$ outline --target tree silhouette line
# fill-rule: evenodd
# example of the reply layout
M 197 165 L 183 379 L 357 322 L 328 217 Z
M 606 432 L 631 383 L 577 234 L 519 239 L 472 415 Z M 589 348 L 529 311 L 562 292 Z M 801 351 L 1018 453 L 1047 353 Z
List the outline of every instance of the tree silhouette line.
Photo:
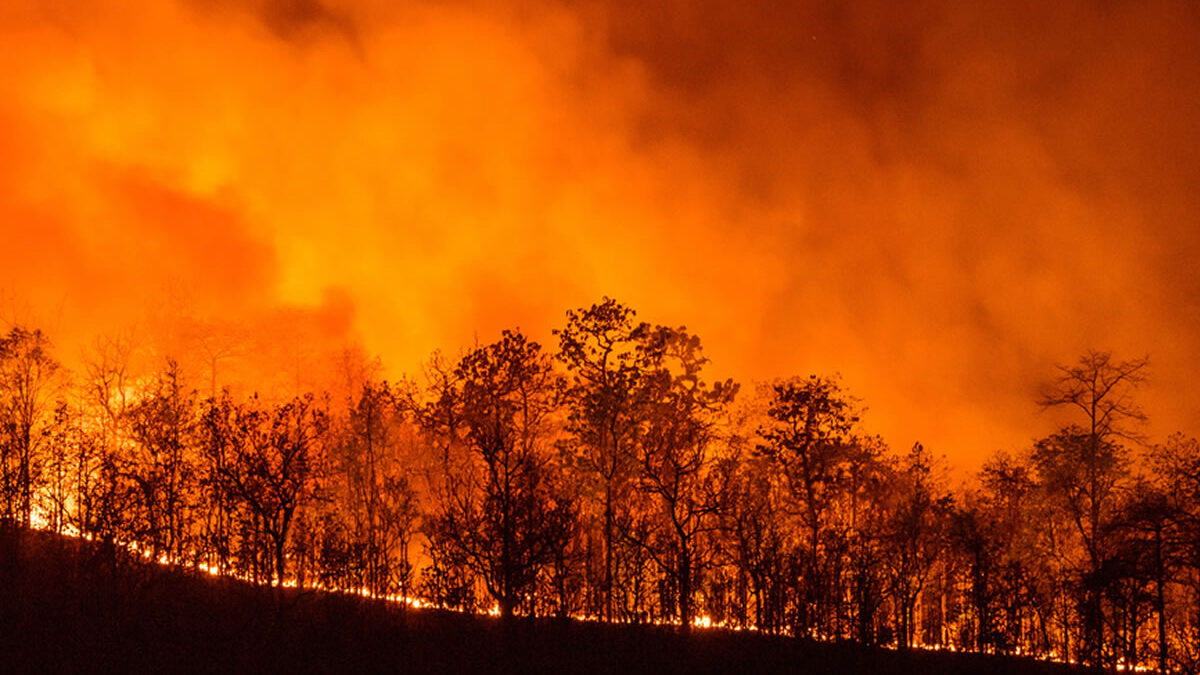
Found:
M 1163 672 L 1200 670 L 1200 442 L 1180 434 L 1152 445 L 1139 432 L 1146 418 L 1134 397 L 1146 374 L 1146 359 L 1122 360 L 1094 351 L 1060 370 L 1041 406 L 1069 410 L 1075 421 L 1016 454 L 996 453 L 968 486 L 952 487 L 945 463 L 920 444 L 898 453 L 863 429 L 861 404 L 834 375 L 788 378 L 741 391 L 732 380 L 707 381 L 701 340 L 685 328 L 640 323 L 631 308 L 608 299 L 568 313 L 553 351 L 514 330 L 452 358 L 435 353 L 417 378 L 390 383 L 368 378 L 344 401 L 322 391 L 280 400 L 193 389 L 178 362 L 168 359 L 151 375 L 133 375 L 128 340 L 102 339 L 77 373 L 58 364 L 44 332 L 17 326 L 0 338 L 0 527 L 17 531 L 35 526 L 86 537 L 112 549 L 133 545 L 153 559 L 266 584 L 349 590 L 504 616 L 586 617 L 606 621 L 716 625 L 821 639 L 1026 655 L 1111 667 L 1150 665 Z

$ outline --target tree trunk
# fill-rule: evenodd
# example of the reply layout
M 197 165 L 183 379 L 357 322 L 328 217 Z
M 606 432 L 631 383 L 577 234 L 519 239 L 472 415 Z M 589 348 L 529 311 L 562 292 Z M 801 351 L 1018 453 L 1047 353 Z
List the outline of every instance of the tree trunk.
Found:
M 611 486 L 606 489 L 605 501 L 604 528 L 604 556 L 605 574 L 604 578 L 603 619 L 607 622 L 612 621 L 613 601 L 613 545 L 614 519 L 613 498 Z
M 1166 675 L 1167 671 L 1168 649 L 1166 635 L 1166 629 L 1164 579 L 1165 573 L 1163 555 L 1162 528 L 1158 527 L 1155 531 L 1156 575 L 1156 586 L 1155 609 L 1157 615 L 1158 651 L 1159 671 L 1160 675 Z
M 692 611 L 691 604 L 691 568 L 690 553 L 684 545 L 678 566 L 678 591 L 679 597 L 678 602 L 680 618 L 683 632 L 689 632 L 691 627 L 691 615 Z

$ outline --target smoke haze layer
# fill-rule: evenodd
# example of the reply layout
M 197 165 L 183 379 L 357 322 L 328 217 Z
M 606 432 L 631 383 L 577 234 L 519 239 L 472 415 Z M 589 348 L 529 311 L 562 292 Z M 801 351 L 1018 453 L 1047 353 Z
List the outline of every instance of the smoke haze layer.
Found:
M 1091 347 L 1151 358 L 1153 384 L 1145 393 L 1154 436 L 1193 427 L 1199 413 L 1200 161 L 1200 10 L 1191 2 L 854 3 L 600 2 L 187 1 L 56 3 L 15 0 L 0 10 L 0 155 L 0 285 L 9 301 L 30 307 L 68 353 L 92 337 L 164 312 L 278 330 L 277 341 L 360 342 L 396 375 L 411 371 L 435 347 L 452 351 L 516 325 L 547 343 L 566 310 L 612 295 L 651 321 L 687 325 L 702 337 L 717 373 L 744 379 L 839 371 L 869 406 L 868 425 L 901 448 L 919 439 L 957 464 L 973 465 L 994 448 L 1018 449 L 1053 425 L 1032 404 L 1054 367 Z

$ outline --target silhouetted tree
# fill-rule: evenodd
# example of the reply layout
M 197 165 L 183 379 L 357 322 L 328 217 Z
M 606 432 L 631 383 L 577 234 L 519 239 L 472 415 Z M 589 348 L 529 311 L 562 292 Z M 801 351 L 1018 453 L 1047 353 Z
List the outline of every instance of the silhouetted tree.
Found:
M 707 359 L 703 357 L 699 338 L 681 329 L 658 327 L 640 333 L 637 354 L 641 377 L 638 385 L 641 428 L 635 446 L 638 469 L 635 480 L 638 489 L 651 496 L 656 518 L 650 522 L 649 539 L 634 539 L 640 545 L 646 547 L 665 573 L 673 577 L 679 619 L 685 630 L 690 627 L 696 574 L 702 562 L 700 539 L 717 530 L 721 495 L 720 474 L 714 471 L 716 424 L 738 389 L 731 379 L 707 385 L 700 377 Z
M 1156 579 L 1155 603 L 1158 614 L 1158 659 L 1160 671 L 1176 668 L 1188 672 L 1195 672 L 1198 666 L 1195 646 L 1200 643 L 1200 440 L 1177 432 L 1164 442 L 1150 447 L 1146 458 L 1154 473 L 1148 518 L 1138 518 L 1143 536 L 1149 533 L 1153 539 L 1155 553 L 1153 562 L 1156 574 L 1165 572 L 1167 576 Z M 1177 636 L 1171 640 L 1167 634 L 1173 622 L 1163 618 L 1169 611 L 1166 587 L 1172 580 L 1184 590 L 1175 618 Z M 1164 514 L 1166 518 L 1165 525 L 1158 522 Z M 1175 653 L 1170 652 L 1171 642 L 1175 647 Z
M 1177 566 L 1177 538 L 1175 527 L 1178 513 L 1166 492 L 1158 485 L 1141 478 L 1126 492 L 1113 526 L 1116 542 L 1114 554 L 1108 559 L 1109 573 L 1115 578 L 1113 598 L 1121 619 L 1113 622 L 1121 658 L 1128 664 L 1138 664 L 1142 661 L 1139 649 L 1139 629 L 1148 618 L 1147 611 L 1152 611 L 1156 619 L 1155 649 L 1160 672 L 1167 673 L 1169 654 L 1167 626 L 1166 587 Z
M 422 523 L 429 562 L 422 574 L 421 586 L 426 597 L 439 605 L 470 610 L 475 608 L 474 573 L 448 538 L 434 536 L 438 524 L 433 516 L 434 511 L 449 508 L 448 500 L 456 491 L 455 482 L 471 468 L 470 455 L 466 448 L 466 429 L 461 392 L 461 374 L 454 363 L 438 351 L 423 366 L 424 388 L 408 381 L 396 391 L 398 405 L 414 420 L 424 442 L 428 447 L 429 455 L 418 469 L 429 503 L 422 509 L 425 514 Z
M 954 509 L 950 534 L 953 547 L 964 560 L 965 573 L 969 584 L 965 599 L 972 623 L 966 637 L 975 650 L 1010 653 L 1023 648 L 1033 648 L 1026 639 L 1027 625 L 1045 608 L 1038 605 L 1038 590 L 1030 583 L 1034 572 L 1029 563 L 1035 546 L 1032 527 L 1037 520 L 1032 505 L 1036 486 L 1030 466 L 1003 453 L 997 453 L 984 464 L 978 476 L 979 489 L 968 493 Z M 1042 639 L 1041 650 L 1048 647 Z M 1046 633 L 1044 620 L 1041 633 Z
M 550 422 L 557 386 L 547 357 L 538 345 L 517 332 L 505 331 L 500 341 L 466 353 L 456 369 L 466 447 L 470 458 L 459 475 L 448 476 L 443 498 L 431 526 L 430 537 L 454 557 L 466 563 L 482 579 L 505 617 L 511 617 L 531 590 L 540 571 L 553 560 L 555 547 L 562 545 L 558 534 L 571 514 L 569 495 L 554 493 L 548 473 L 548 452 L 552 446 Z
M 84 352 L 82 373 L 76 398 L 78 406 L 74 422 L 78 424 L 81 437 L 73 456 L 74 524 L 81 534 L 97 537 L 110 543 L 119 538 L 132 536 L 129 508 L 133 495 L 127 472 L 129 449 L 128 412 L 134 404 L 136 391 L 131 363 L 135 351 L 131 335 L 119 333 L 98 337 Z
M 842 481 L 842 501 L 840 529 L 845 540 L 845 588 L 841 593 L 848 597 L 849 612 L 854 638 L 872 645 L 879 640 L 880 616 L 886 594 L 886 580 L 884 572 L 889 508 L 889 492 L 895 473 L 886 458 L 887 447 L 879 437 L 862 437 L 850 448 L 851 452 Z
M 723 481 L 726 487 L 723 502 L 723 528 L 726 548 L 734 566 L 748 581 L 754 605 L 753 625 L 765 631 L 774 632 L 782 630 L 787 599 L 785 575 L 787 567 L 787 525 L 782 517 L 780 486 L 771 467 L 765 458 L 750 455 L 722 465 L 722 470 L 729 474 Z
M 53 419 L 42 431 L 44 449 L 42 463 L 43 480 L 35 507 L 42 515 L 44 526 L 55 532 L 90 535 L 94 533 L 91 526 L 98 515 L 95 511 L 97 493 L 110 488 L 97 485 L 97 473 L 103 453 L 100 435 L 89 428 L 87 419 L 77 406 L 60 401 L 55 409 Z
M 791 498 L 791 512 L 796 514 L 803 530 L 804 552 L 804 596 L 800 609 L 800 631 L 811 634 L 822 628 L 820 624 L 829 614 L 836 592 L 837 580 L 829 577 L 824 568 L 828 558 L 823 555 L 822 547 L 826 542 L 826 528 L 854 453 L 853 429 L 858 420 L 853 400 L 842 391 L 837 379 L 812 376 L 805 381 L 798 378 L 775 383 L 768 411 L 770 422 L 758 431 L 763 441 L 758 447 L 783 477 Z
M 191 531 L 191 510 L 196 497 L 194 487 L 196 453 L 194 449 L 195 405 L 194 393 L 186 387 L 178 363 L 169 359 L 166 365 L 125 413 L 132 443 L 130 447 L 132 463 L 128 475 L 137 485 L 137 501 L 142 520 L 139 540 L 150 548 L 155 556 L 167 555 L 179 561 L 190 543 L 187 539 Z
M 708 383 L 700 340 L 685 330 L 636 322 L 633 310 L 607 299 L 568 314 L 554 357 L 516 330 L 452 359 L 436 354 L 424 367 L 424 383 L 379 381 L 377 362 L 350 348 L 338 353 L 339 379 L 323 394 L 280 400 L 218 393 L 217 366 L 233 354 L 202 322 L 184 328 L 183 341 L 208 350 L 199 370 L 212 397 L 201 402 L 175 361 L 148 375 L 137 372 L 130 334 L 100 339 L 87 350 L 78 378 L 70 382 L 42 332 L 17 327 L 0 337 L 0 520 L 5 528 L 38 526 L 97 539 L 114 566 L 122 546 L 258 581 L 407 595 L 472 612 L 492 603 L 507 620 L 516 614 L 590 615 L 617 621 L 679 621 L 686 629 L 698 613 L 729 625 L 822 638 L 1040 655 L 1112 667 L 1157 665 L 1159 673 L 1200 671 L 1200 442 L 1178 433 L 1133 461 L 1145 417 L 1133 397 L 1145 376 L 1146 360 L 1119 361 L 1095 351 L 1061 372 L 1040 405 L 1071 412 L 1066 424 L 1016 457 L 997 452 L 972 482 L 953 493 L 941 464 L 919 443 L 899 457 L 863 430 L 859 404 L 836 378 L 790 378 L 763 385 L 734 405 L 737 386 L 729 380 Z M 286 375 L 288 389 L 303 382 L 297 345 Z M 329 411 L 331 394 L 346 404 Z M 424 558 L 409 557 L 424 540 Z
M 1133 392 L 1145 379 L 1146 358 L 1118 362 L 1107 352 L 1089 352 L 1073 367 L 1060 367 L 1060 375 L 1053 387 L 1039 402 L 1044 407 L 1066 407 L 1082 415 L 1083 425 L 1067 427 L 1036 444 L 1033 459 L 1041 482 L 1050 497 L 1064 507 L 1074 525 L 1086 554 L 1080 580 L 1083 590 L 1083 662 L 1098 665 L 1105 654 L 1105 627 L 1102 568 L 1108 551 L 1107 532 L 1117 504 L 1118 487 L 1128 470 L 1127 451 L 1119 441 L 1140 438 L 1138 427 L 1146 419 L 1133 397 Z
M 892 597 L 896 605 L 899 644 L 907 648 L 913 645 L 916 631 L 914 613 L 922 591 L 946 544 L 944 533 L 953 502 L 946 488 L 938 466 L 921 444 L 917 443 L 901 461 L 892 490 L 886 527 L 887 547 L 887 568 Z
M 39 330 L 16 326 L 0 339 L 0 501 L 0 520 L 7 524 L 29 527 L 32 521 L 35 488 L 38 478 L 38 454 L 43 429 L 54 413 L 54 401 L 59 383 L 60 366 L 51 353 L 51 343 L 47 336 Z
M 218 482 L 225 499 L 234 503 L 248 521 L 240 523 L 253 572 L 257 573 L 260 565 L 265 568 L 266 578 L 280 585 L 286 579 L 288 538 L 297 510 L 312 498 L 328 423 L 327 413 L 317 407 L 311 394 L 265 408 L 260 407 L 257 397 L 242 405 L 234 405 L 227 400 L 210 410 L 206 419 L 208 438 L 205 444 L 212 479 Z
M 607 620 L 613 619 L 618 512 L 627 496 L 634 469 L 634 447 L 639 427 L 637 392 L 641 376 L 637 355 L 638 338 L 649 326 L 634 323 L 635 311 L 605 297 L 602 302 L 585 309 L 568 311 L 566 328 L 554 331 L 559 339 L 558 359 L 566 366 L 571 380 L 566 392 L 568 410 L 567 427 L 573 438 L 572 448 L 579 470 L 579 489 L 599 502 L 601 513 L 601 544 L 602 568 L 600 615 Z
M 407 470 L 401 463 L 396 450 L 397 410 L 390 388 L 384 383 L 365 382 L 350 408 L 338 435 L 337 461 L 340 478 L 340 496 L 334 506 L 348 523 L 353 540 L 361 551 L 362 585 L 378 595 L 407 591 L 411 573 L 407 551 L 417 516 L 416 498 Z

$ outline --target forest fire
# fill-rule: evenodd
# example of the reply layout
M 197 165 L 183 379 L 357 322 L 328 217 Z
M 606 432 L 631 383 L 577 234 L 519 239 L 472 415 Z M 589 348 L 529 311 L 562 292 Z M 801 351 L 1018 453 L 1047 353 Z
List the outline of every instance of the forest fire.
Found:
M 1200 11 L 1187 0 L 1032 2 L 976 7 L 953 2 L 775 3 L 500 0 L 167 0 L 136 9 L 116 0 L 65 3 L 13 0 L 0 9 L 0 48 L 14 57 L 0 75 L 0 539 L 36 528 L 192 574 L 498 618 L 503 626 L 523 617 L 758 635 L 920 650 L 1015 656 L 1119 670 L 1200 672 L 1200 273 L 1200 154 Z
M 327 592 L 354 595 L 364 598 L 405 605 L 413 609 L 438 609 L 443 611 L 462 612 L 462 608 L 434 604 L 416 597 L 396 595 L 380 595 L 368 588 L 351 589 L 318 585 L 310 588 Z M 229 570 L 222 570 L 204 563 L 193 563 L 190 567 L 186 561 L 169 559 L 165 556 L 156 557 L 135 543 L 124 544 L 128 550 L 152 563 L 196 570 L 209 576 L 237 578 L 242 581 L 253 582 L 251 578 L 239 575 Z M 715 621 L 707 615 L 701 614 L 692 618 L 691 627 L 698 630 L 759 631 L 760 627 Z M 935 652 L 944 651 L 955 652 L 960 648 L 954 644 L 923 643 L 917 642 L 906 648 Z M 1119 659 L 1115 665 L 1115 670 L 1129 672 L 1155 672 L 1157 668 L 1142 664 L 1131 664 Z M 1051 651 L 1032 655 L 1043 660 L 1067 664 L 1080 664 L 1076 659 L 1065 660 L 1057 653 Z M 48 531 L 53 531 L 50 520 L 38 511 L 33 514 L 33 527 Z M 70 537 L 77 537 L 92 540 L 91 535 L 81 534 L 68 524 L 57 534 Z M 494 604 L 489 608 L 477 612 L 482 615 L 494 618 L 502 616 L 499 604 Z M 595 622 L 603 620 L 598 616 L 573 615 L 569 618 L 574 621 Z M 301 587 L 295 579 L 287 579 L 280 585 L 284 588 L 294 589 Z M 660 626 L 680 626 L 679 621 L 657 620 L 653 624 Z M 890 649 L 900 649 L 905 647 L 897 643 L 881 645 Z M 823 641 L 834 640 L 834 636 L 822 635 L 814 638 Z M 1025 655 L 1025 650 L 1018 646 L 1012 653 L 1018 656 Z M 997 653 L 993 646 L 982 651 L 992 654 Z M 787 629 L 781 634 L 792 634 Z
M 943 462 L 920 445 L 899 454 L 865 430 L 861 404 L 836 377 L 791 378 L 742 393 L 732 381 L 707 381 L 700 340 L 686 330 L 640 322 L 633 311 L 608 299 L 568 313 L 554 354 L 514 330 L 451 361 L 435 354 L 420 381 L 368 382 L 339 404 L 327 393 L 279 399 L 203 397 L 188 387 L 176 361 L 137 380 L 141 390 L 115 398 L 103 384 L 127 379 L 126 364 L 102 358 L 76 377 L 59 367 L 44 333 L 17 328 L 4 337 L 0 361 L 6 416 L 3 474 L 4 520 L 125 548 L 149 562 L 265 585 L 316 590 L 497 617 L 552 616 L 615 623 L 758 632 L 931 651 L 970 650 L 1124 668 L 1186 662 L 1194 570 L 1186 560 L 1200 443 L 1179 435 L 1136 451 L 1147 473 L 1129 471 L 1145 415 L 1136 400 L 1148 363 L 1094 352 L 1058 372 L 1040 405 L 1073 409 L 1079 420 L 1040 440 L 1020 456 L 997 452 L 972 484 L 954 488 Z M 1072 585 L 1073 576 L 1109 579 L 1106 586 Z

